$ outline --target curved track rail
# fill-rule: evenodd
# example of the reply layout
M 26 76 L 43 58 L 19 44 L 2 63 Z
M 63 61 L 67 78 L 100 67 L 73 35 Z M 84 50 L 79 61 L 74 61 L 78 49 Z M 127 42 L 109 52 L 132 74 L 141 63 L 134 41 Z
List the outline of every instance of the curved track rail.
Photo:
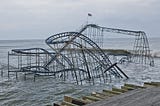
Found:
M 103 27 L 93 24 L 87 24 L 89 25 L 85 25 L 79 32 L 84 34 L 84 35 L 89 37 L 95 42 L 103 47 L 103 40 L 104 36 L 108 36 L 103 34 L 105 33 L 103 32 L 118 33 L 116 34 L 129 35 L 135 37 L 135 39 L 133 49 L 131 52 L 132 53 L 131 57 L 131 61 L 135 63 L 144 64 L 152 66 L 154 66 L 154 60 L 150 53 L 150 49 L 148 39 L 145 32 L 143 31 L 136 31 L 120 29 L 112 28 Z
M 112 63 L 109 58 L 109 55 L 104 52 L 103 47 L 103 41 L 104 31 L 107 32 L 117 33 L 122 34 L 135 36 L 135 41 L 131 57 L 132 62 L 137 62 L 143 64 L 148 64 L 153 65 L 153 59 L 150 54 L 150 50 L 148 40 L 145 32 L 141 31 L 131 31 L 127 30 L 110 28 L 98 26 L 94 24 L 90 24 L 85 26 L 78 32 L 65 32 L 53 35 L 49 37 L 45 40 L 46 44 L 51 48 L 52 52 L 50 52 L 42 48 L 17 49 L 13 49 L 11 53 L 8 54 L 8 76 L 10 72 L 16 72 L 16 77 L 18 72 L 21 72 L 26 74 L 31 73 L 35 76 L 40 75 L 51 75 L 57 78 L 63 79 L 63 80 L 79 84 L 87 83 L 89 82 L 94 84 L 96 82 L 104 83 L 111 80 L 115 78 L 129 78 L 117 65 L 117 63 Z M 10 60 L 11 58 L 13 59 L 12 66 L 18 66 L 13 69 L 9 67 L 11 63 Z M 15 56 L 19 58 L 13 58 Z

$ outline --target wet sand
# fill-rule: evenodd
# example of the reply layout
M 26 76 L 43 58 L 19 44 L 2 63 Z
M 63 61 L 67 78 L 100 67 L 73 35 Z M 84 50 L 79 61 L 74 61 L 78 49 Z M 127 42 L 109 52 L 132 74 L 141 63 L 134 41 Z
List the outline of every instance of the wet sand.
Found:
M 160 106 L 160 87 L 151 87 L 153 88 L 142 89 L 138 89 L 119 95 L 109 98 L 108 98 L 104 100 L 93 103 L 86 105 L 87 106 Z

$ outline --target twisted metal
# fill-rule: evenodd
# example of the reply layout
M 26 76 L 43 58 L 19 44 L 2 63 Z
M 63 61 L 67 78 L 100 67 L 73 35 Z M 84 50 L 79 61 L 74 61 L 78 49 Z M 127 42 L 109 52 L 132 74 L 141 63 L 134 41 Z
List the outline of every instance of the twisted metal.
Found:
M 12 72 L 16 72 L 16 73 L 20 72 L 27 73 L 32 73 L 35 75 L 52 75 L 57 78 L 60 78 L 67 81 L 74 82 L 78 84 L 82 84 L 87 82 L 94 83 L 98 81 L 99 82 L 106 82 L 112 80 L 112 78 L 121 78 L 126 77 L 128 78 L 116 64 L 113 65 L 106 54 L 104 52 L 98 45 L 89 38 L 77 32 L 63 32 L 65 33 L 61 33 L 53 35 L 46 39 L 46 44 L 51 48 L 52 48 L 53 52 L 49 52 L 46 50 L 42 48 L 19 49 L 13 49 L 11 54 L 8 56 L 13 55 L 18 56 L 18 66 L 15 70 L 15 71 L 8 69 L 8 73 Z
M 87 36 L 102 47 L 103 47 L 103 40 L 104 36 L 108 36 L 103 34 L 105 33 L 103 32 L 108 32 L 120 34 L 134 36 L 135 38 L 133 49 L 134 50 L 128 51 L 131 52 L 130 58 L 131 62 L 137 63 L 140 64 L 144 64 L 152 66 L 154 66 L 154 60 L 152 56 L 151 56 L 149 44 L 148 39 L 145 32 L 143 31 L 134 31 L 121 29 L 111 28 L 103 27 L 93 24 L 88 24 L 84 26 L 80 31 L 80 33 L 82 33 L 86 36 Z
M 108 57 L 98 45 L 90 39 L 82 34 L 81 34 L 77 32 L 64 32 L 66 33 L 62 33 L 51 36 L 50 37 L 46 39 L 46 44 L 52 48 L 56 54 L 45 66 L 48 66 L 52 64 L 55 60 L 55 58 L 59 58 L 59 54 L 62 54 L 69 58 L 73 64 L 74 65 L 69 68 L 73 69 L 77 69 L 77 68 L 81 69 L 86 70 L 86 78 L 82 78 L 84 79 L 88 79 L 90 81 L 95 79 L 93 78 L 98 78 L 102 81 L 101 77 L 102 77 L 104 82 L 112 76 L 122 78 L 123 75 L 114 65 L 110 70 L 108 69 L 112 64 Z M 81 79 L 80 79 L 76 81 L 79 82 L 80 82 Z M 75 76 L 81 76 L 81 74 L 77 75 Z
M 141 31 L 132 31 L 120 29 L 102 27 L 94 24 L 88 24 L 83 27 L 79 32 L 65 32 L 53 35 L 49 37 L 45 40 L 46 44 L 51 48 L 51 52 L 41 48 L 18 49 L 13 49 L 8 55 L 8 77 L 12 71 L 13 72 L 16 73 L 16 77 L 18 72 L 24 73 L 25 75 L 29 74 L 33 74 L 35 80 L 35 76 L 39 75 L 43 75 L 54 76 L 55 78 L 59 78 L 63 80 L 79 84 L 83 84 L 89 82 L 94 84 L 96 82 L 101 82 L 99 83 L 110 81 L 116 78 L 128 78 L 128 76 L 118 67 L 117 63 L 111 63 L 109 56 L 103 49 L 103 42 L 104 32 L 109 32 L 135 36 L 135 40 L 133 49 L 131 54 L 124 59 L 131 59 L 132 62 L 143 64 L 148 64 L 153 65 L 153 59 L 150 54 L 150 50 L 148 40 L 145 32 Z M 9 66 L 15 66 L 12 68 Z M 120 61 L 123 62 L 122 58 Z

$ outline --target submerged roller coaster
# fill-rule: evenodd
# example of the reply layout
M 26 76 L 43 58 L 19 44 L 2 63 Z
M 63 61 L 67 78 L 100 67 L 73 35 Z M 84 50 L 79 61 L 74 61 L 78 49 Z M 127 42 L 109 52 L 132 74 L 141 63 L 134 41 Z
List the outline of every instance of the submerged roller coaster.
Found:
M 28 74 L 34 74 L 34 80 L 35 76 L 44 75 L 53 76 L 61 79 L 79 84 L 82 84 L 88 82 L 92 83 L 99 82 L 104 82 L 110 81 L 115 78 L 128 78 L 128 76 L 118 67 L 117 63 L 112 63 L 109 58 L 108 54 L 102 49 L 103 43 L 104 31 L 108 32 L 124 34 L 128 35 L 132 35 L 136 37 L 134 45 L 132 52 L 129 56 L 131 61 L 129 62 L 137 62 L 141 64 L 148 64 L 153 65 L 153 59 L 150 54 L 150 51 L 147 37 L 145 33 L 141 31 L 131 31 L 119 29 L 109 28 L 98 26 L 94 24 L 88 24 L 83 27 L 79 32 L 67 32 L 56 34 L 51 36 L 45 40 L 46 44 L 51 48 L 50 52 L 42 48 L 17 49 L 13 49 L 12 51 L 8 53 L 8 75 L 9 77 L 11 72 L 16 73 L 16 78 L 18 73 L 22 73 L 26 76 Z
M 102 47 L 103 45 L 103 38 L 108 35 L 104 35 L 104 31 L 105 32 L 115 33 L 123 35 L 127 35 L 135 37 L 134 46 L 133 45 L 133 50 L 130 51 L 131 53 L 130 61 L 136 63 L 143 64 L 147 64 L 151 66 L 154 66 L 154 62 L 153 58 L 150 53 L 150 49 L 148 39 L 145 32 L 143 31 L 135 31 L 120 29 L 112 28 L 102 27 L 94 24 L 90 24 L 85 26 L 81 29 L 80 33 L 81 32 L 85 34 L 84 35 L 88 36 L 92 40 L 98 44 Z

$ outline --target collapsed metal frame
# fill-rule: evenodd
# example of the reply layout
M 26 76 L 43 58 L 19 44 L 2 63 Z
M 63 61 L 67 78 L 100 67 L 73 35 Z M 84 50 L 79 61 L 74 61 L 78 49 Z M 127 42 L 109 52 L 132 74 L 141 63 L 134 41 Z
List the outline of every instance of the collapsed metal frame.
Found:
M 101 46 L 102 49 L 103 47 L 103 38 L 108 35 L 105 35 L 104 32 L 116 33 L 119 34 L 132 36 L 135 37 L 134 46 L 133 45 L 133 50 L 129 51 L 130 53 L 131 51 L 131 55 L 128 55 L 131 57 L 126 57 L 131 61 L 129 62 L 133 62 L 135 63 L 147 65 L 154 66 L 154 60 L 152 56 L 151 55 L 150 51 L 151 51 L 149 46 L 149 42 L 146 34 L 144 31 L 136 31 L 120 29 L 104 27 L 96 25 L 97 24 L 88 24 L 84 26 L 80 31 L 80 33 L 84 33 L 84 35 L 88 36 L 90 38 L 95 42 Z
M 100 83 L 110 81 L 115 78 L 129 78 L 117 65 L 117 63 L 112 63 L 109 58 L 109 55 L 104 52 L 103 47 L 103 43 L 104 31 L 108 32 L 124 34 L 128 35 L 132 35 L 136 37 L 133 49 L 132 54 L 130 55 L 132 62 L 137 62 L 141 64 L 148 64 L 153 65 L 153 59 L 150 54 L 150 50 L 148 40 L 145 32 L 139 31 L 132 31 L 120 29 L 109 28 L 98 26 L 94 24 L 88 24 L 83 27 L 79 32 L 67 32 L 56 34 L 51 36 L 45 40 L 46 44 L 51 48 L 51 52 L 48 51 L 42 48 L 17 49 L 14 49 L 8 53 L 8 76 L 10 76 L 10 73 L 16 73 L 17 78 L 18 73 L 22 73 L 26 76 L 28 74 L 34 74 L 34 80 L 37 75 L 44 75 L 53 76 L 56 78 L 58 78 L 78 84 L 82 84 L 88 82 L 94 83 L 99 81 Z
M 95 79 L 91 77 L 100 76 L 105 77 L 106 75 L 104 75 L 106 71 L 107 76 L 107 77 L 113 75 L 116 77 L 121 77 L 123 76 L 119 74 L 123 74 L 126 78 L 127 77 L 120 69 L 116 64 L 112 66 L 112 64 L 108 57 L 103 51 L 97 44 L 87 37 L 77 32 L 65 32 L 67 33 L 62 33 L 54 35 L 46 39 L 46 44 L 55 51 L 57 55 L 55 55 L 55 57 L 50 60 L 51 61 L 44 66 L 47 66 L 53 62 L 55 58 L 59 57 L 60 52 L 61 53 L 68 56 L 66 57 L 70 58 L 73 64 L 73 68 L 78 67 L 87 71 L 88 77 L 89 80 L 93 80 Z M 80 66 L 77 64 L 84 64 L 84 66 Z M 101 68 L 100 71 L 96 68 L 98 67 Z M 96 75 L 94 74 L 97 73 L 102 73 L 98 75 Z M 91 65 L 96 64 L 93 66 Z M 80 59 L 81 58 L 83 59 Z M 109 70 L 110 69 L 112 70 Z M 118 72 L 119 71 L 121 72 Z
M 17 73 L 20 72 L 25 73 L 25 76 L 30 73 L 34 74 L 34 79 L 36 75 L 52 75 L 57 78 L 57 77 L 68 81 L 77 83 L 78 84 L 82 84 L 88 82 L 94 83 L 98 81 L 99 82 L 104 82 L 110 81 L 114 78 L 121 78 L 125 77 L 128 78 L 128 76 L 116 65 L 118 64 L 112 64 L 108 57 L 98 45 L 90 39 L 84 35 L 77 32 L 63 32 L 65 33 L 61 33 L 51 36 L 46 39 L 46 44 L 55 52 L 49 52 L 46 50 L 41 48 L 19 49 L 14 49 L 11 51 L 13 52 L 8 54 L 8 77 L 11 72 L 15 72 L 17 77 Z M 17 62 L 12 62 L 14 63 L 18 63 L 16 68 L 11 70 L 10 69 L 9 67 L 11 63 L 10 62 L 10 58 L 14 57 L 15 56 L 19 58 L 17 58 Z M 14 61 L 13 58 L 12 61 Z
M 14 49 L 10 52 L 8 52 L 8 78 L 10 75 L 10 73 L 16 73 L 16 77 L 17 79 L 17 74 L 20 73 L 24 73 L 25 77 L 25 79 L 27 74 L 31 74 L 34 73 L 34 79 L 35 77 L 39 72 L 40 69 L 42 74 L 43 73 L 45 75 L 49 75 L 49 70 L 41 65 L 45 63 L 43 62 L 47 62 L 52 55 L 52 53 L 50 53 L 44 49 L 42 48 L 30 48 L 28 49 Z M 10 61 L 11 60 L 13 61 Z

